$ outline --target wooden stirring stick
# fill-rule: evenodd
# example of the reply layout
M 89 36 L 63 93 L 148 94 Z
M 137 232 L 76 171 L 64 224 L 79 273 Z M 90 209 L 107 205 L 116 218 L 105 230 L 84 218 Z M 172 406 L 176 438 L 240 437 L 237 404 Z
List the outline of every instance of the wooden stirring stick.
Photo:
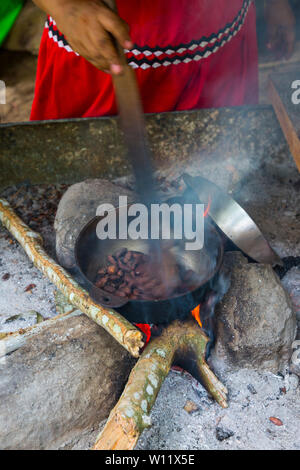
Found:
M 159 199 L 156 193 L 154 182 L 152 163 L 152 156 L 148 144 L 146 135 L 144 114 L 138 85 L 134 71 L 128 64 L 122 47 L 113 39 L 116 48 L 119 54 L 120 61 L 123 68 L 123 73 L 119 75 L 113 75 L 113 80 L 117 101 L 121 127 L 123 130 L 128 152 L 128 158 L 131 163 L 136 182 L 136 190 L 141 202 L 149 205 L 154 202 L 158 203 Z M 149 250 L 153 257 L 154 264 L 160 259 L 160 275 L 166 296 L 168 291 L 174 283 L 178 282 L 178 270 L 176 261 L 172 253 L 166 250 L 162 250 L 160 240 L 149 240 Z M 117 11 L 115 0 L 105 0 L 107 5 L 114 11 Z
M 147 142 L 144 117 L 140 94 L 135 74 L 133 70 L 128 64 L 122 47 L 114 40 L 115 46 L 119 54 L 120 61 L 124 72 L 120 75 L 113 75 L 113 79 L 118 106 L 121 127 L 123 131 L 128 151 L 128 157 L 131 162 L 136 181 L 136 189 L 143 202 L 149 203 L 156 199 L 155 194 L 151 152 Z M 117 11 L 115 0 L 106 0 L 106 3 L 112 10 Z

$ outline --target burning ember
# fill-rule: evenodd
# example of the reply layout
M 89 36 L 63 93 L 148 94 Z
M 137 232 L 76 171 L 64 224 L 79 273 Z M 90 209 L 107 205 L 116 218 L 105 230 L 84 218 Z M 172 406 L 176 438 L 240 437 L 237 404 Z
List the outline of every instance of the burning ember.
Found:
M 211 201 L 211 196 L 209 196 L 207 206 L 204 212 L 204 217 L 207 217 L 209 214 L 210 209 L 212 200 Z
M 141 330 L 145 335 L 146 336 L 145 343 L 145 347 L 148 344 L 151 338 L 152 332 L 151 325 L 147 324 L 139 324 L 135 323 L 135 326 Z
M 202 328 L 203 324 L 202 326 L 202 323 L 200 315 L 201 305 L 200 303 L 198 306 L 194 308 L 191 312 L 192 315 L 195 319 L 201 328 Z
M 145 335 L 145 346 L 148 344 L 151 338 L 152 334 L 152 326 L 148 324 L 142 323 L 135 323 L 135 326 L 141 330 Z M 201 304 L 194 308 L 196 309 L 191 310 L 192 315 L 195 319 L 200 327 L 201 329 L 203 326 L 200 315 L 201 308 Z

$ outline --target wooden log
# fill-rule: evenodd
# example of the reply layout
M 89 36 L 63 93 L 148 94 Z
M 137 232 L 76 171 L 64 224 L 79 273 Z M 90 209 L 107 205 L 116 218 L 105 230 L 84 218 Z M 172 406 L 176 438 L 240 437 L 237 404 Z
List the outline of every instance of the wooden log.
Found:
M 73 309 L 72 312 L 70 312 L 58 315 L 42 322 L 26 328 L 11 332 L 0 333 L 0 363 L 2 358 L 6 355 L 11 353 L 17 350 L 21 347 L 25 345 L 28 340 L 29 340 L 46 328 L 54 324 L 72 317 L 81 315 L 83 313 L 78 310 Z
M 43 240 L 39 234 L 31 230 L 15 213 L 7 201 L 0 198 L 0 221 L 20 244 L 24 249 L 29 258 L 40 271 L 57 287 L 73 306 L 77 308 L 102 327 L 122 345 L 134 357 L 139 357 L 140 350 L 143 346 L 143 336 L 141 332 L 114 310 L 101 307 L 92 300 L 87 292 L 80 286 L 75 281 L 63 268 L 52 259 L 48 255 L 42 247 Z
M 131 373 L 127 384 L 121 397 L 112 411 L 104 428 L 98 437 L 93 450 L 130 450 L 134 448 L 143 430 L 151 425 L 149 416 L 161 386 L 173 364 L 185 362 L 185 366 L 196 378 L 201 380 L 210 394 L 223 408 L 227 408 L 227 389 L 217 378 L 209 368 L 205 360 L 205 352 L 208 339 L 194 320 L 183 323 L 176 321 L 164 330 L 161 336 L 153 339 L 145 349 Z

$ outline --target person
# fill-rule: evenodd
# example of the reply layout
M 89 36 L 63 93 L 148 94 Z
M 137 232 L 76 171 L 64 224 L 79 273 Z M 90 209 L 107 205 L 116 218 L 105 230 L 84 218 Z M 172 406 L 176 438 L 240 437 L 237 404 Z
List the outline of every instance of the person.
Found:
M 112 38 L 124 48 L 129 64 L 135 69 L 145 113 L 152 113 L 214 107 L 232 106 L 258 103 L 258 62 L 255 1 L 251 0 L 155 0 L 117 0 L 117 13 L 113 12 L 102 0 L 34 0 L 48 15 L 40 46 L 35 93 L 31 115 L 31 120 L 39 120 L 112 115 L 118 113 L 111 75 L 123 73 Z M 266 0 L 266 15 L 270 40 L 269 47 L 280 48 L 282 54 L 291 55 L 295 38 L 294 26 L 295 20 L 288 0 Z

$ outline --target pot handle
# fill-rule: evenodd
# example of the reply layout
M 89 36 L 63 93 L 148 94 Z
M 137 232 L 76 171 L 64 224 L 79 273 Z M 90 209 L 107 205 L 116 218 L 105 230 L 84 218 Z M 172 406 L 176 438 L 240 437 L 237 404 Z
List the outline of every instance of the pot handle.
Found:
M 109 293 L 101 289 L 100 289 L 93 285 L 91 289 L 90 288 L 89 293 L 92 299 L 97 303 L 104 307 L 109 308 L 118 308 L 122 307 L 128 303 L 128 299 L 123 299 L 115 295 Z

